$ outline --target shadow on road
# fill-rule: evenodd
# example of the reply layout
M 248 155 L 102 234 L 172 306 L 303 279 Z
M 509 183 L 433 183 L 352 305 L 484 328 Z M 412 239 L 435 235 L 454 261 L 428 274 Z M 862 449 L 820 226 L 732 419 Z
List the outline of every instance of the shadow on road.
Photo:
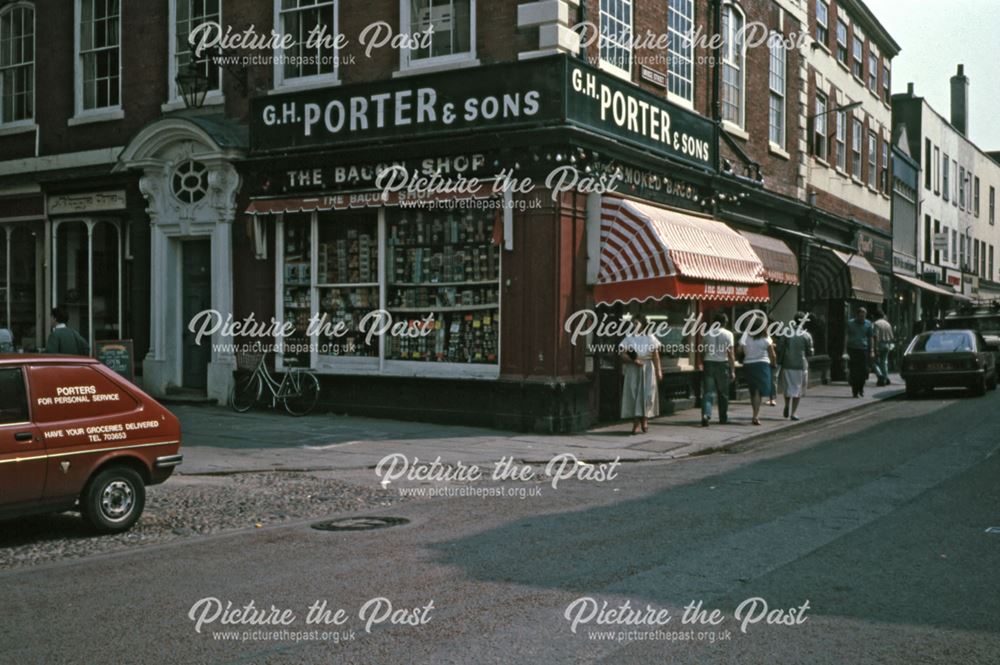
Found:
M 747 597 L 762 596 L 774 607 L 798 607 L 807 598 L 816 614 L 848 616 L 868 620 L 948 626 L 968 630 L 997 631 L 995 617 L 1000 615 L 1000 594 L 985 592 L 997 586 L 996 554 L 1000 536 L 983 536 L 982 524 L 998 520 L 1000 455 L 966 470 L 944 468 L 940 461 L 961 453 L 982 460 L 996 445 L 998 399 L 917 404 L 898 402 L 815 440 L 823 443 L 761 460 L 636 499 L 572 512 L 536 515 L 473 536 L 434 544 L 438 560 L 477 580 L 515 583 L 578 593 L 624 595 L 662 606 L 681 606 L 698 599 L 729 610 Z M 674 465 L 648 468 L 670 474 Z

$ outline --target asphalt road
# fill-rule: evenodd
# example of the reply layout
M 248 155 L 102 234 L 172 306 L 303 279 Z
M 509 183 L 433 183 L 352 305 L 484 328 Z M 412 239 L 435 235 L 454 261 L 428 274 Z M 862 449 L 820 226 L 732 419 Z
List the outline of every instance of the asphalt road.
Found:
M 541 496 L 440 498 L 411 501 L 389 509 L 411 523 L 378 531 L 320 532 L 306 521 L 0 573 L 0 662 L 7 663 L 830 663 L 1000 663 L 1000 535 L 985 530 L 1000 525 L 1000 393 L 977 399 L 950 395 L 914 401 L 896 400 L 754 442 L 739 450 L 673 462 L 625 464 L 608 482 L 503 483 L 542 492 Z M 289 626 L 222 625 L 206 597 L 293 612 Z M 628 603 L 659 620 L 651 623 L 598 624 L 589 601 L 612 608 Z M 344 608 L 343 625 L 306 625 L 309 605 L 325 599 L 328 609 Z M 718 625 L 683 623 L 683 608 L 693 601 L 718 612 Z M 369 634 L 359 610 L 378 596 L 392 602 L 393 614 L 380 604 Z M 256 630 L 285 630 L 280 639 L 232 641 L 221 637 Z M 753 622 L 765 602 L 771 619 L 794 625 Z M 352 480 L 375 484 L 374 474 L 357 473 Z M 191 610 L 206 619 L 197 633 Z

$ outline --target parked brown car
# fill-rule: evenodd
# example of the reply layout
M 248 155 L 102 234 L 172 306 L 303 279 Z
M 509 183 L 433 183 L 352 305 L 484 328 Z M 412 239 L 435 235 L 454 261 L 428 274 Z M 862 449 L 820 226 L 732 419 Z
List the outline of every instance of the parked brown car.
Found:
M 18 355 L 0 355 L 0 518 L 77 509 L 96 530 L 106 533 L 123 532 L 135 524 L 144 509 L 146 486 L 164 482 L 181 462 L 179 422 L 175 416 L 143 391 L 92 358 L 70 356 Z
M 996 355 L 988 346 L 982 335 L 972 330 L 937 330 L 917 335 L 911 342 L 903 357 L 901 375 L 906 384 L 906 392 L 909 397 L 914 397 L 924 390 L 940 387 L 967 387 L 977 395 L 984 395 L 987 389 L 996 389 L 998 381 Z

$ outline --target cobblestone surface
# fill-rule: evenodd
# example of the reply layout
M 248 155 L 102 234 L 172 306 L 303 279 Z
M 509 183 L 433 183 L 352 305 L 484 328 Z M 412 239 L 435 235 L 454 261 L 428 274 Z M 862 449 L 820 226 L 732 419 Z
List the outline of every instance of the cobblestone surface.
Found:
M 21 518 L 0 523 L 0 569 L 8 569 L 120 550 L 132 547 L 299 519 L 318 517 L 388 506 L 401 500 L 398 493 L 346 483 L 305 473 L 270 472 L 220 476 L 174 476 L 164 484 L 147 488 L 146 510 L 131 531 L 117 535 L 95 535 L 77 513 L 70 512 Z

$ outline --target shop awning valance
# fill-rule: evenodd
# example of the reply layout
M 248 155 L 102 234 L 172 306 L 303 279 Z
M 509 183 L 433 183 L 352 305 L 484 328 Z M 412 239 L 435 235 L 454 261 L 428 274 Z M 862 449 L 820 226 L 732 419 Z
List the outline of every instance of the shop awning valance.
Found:
M 245 212 L 251 215 L 291 214 L 305 212 L 340 210 L 398 205 L 402 203 L 412 203 L 474 198 L 479 199 L 491 198 L 496 196 L 489 187 L 481 187 L 481 193 L 474 195 L 464 194 L 437 194 L 432 196 L 407 194 L 406 192 L 391 192 L 384 198 L 381 191 L 356 192 L 304 197 L 265 198 L 253 199 Z
M 741 302 L 767 302 L 768 290 L 764 275 L 764 266 L 745 238 L 721 222 L 624 198 L 603 197 L 601 215 L 601 251 L 595 298 L 598 303 L 628 302 L 670 298 Z
M 920 289 L 927 291 L 936 295 L 962 300 L 968 300 L 968 298 L 949 289 L 937 286 L 917 278 L 899 274 L 894 274 L 895 278 Z
M 806 271 L 807 298 L 811 300 L 856 300 L 873 303 L 881 303 L 885 298 L 879 274 L 866 258 L 860 255 L 821 247 L 813 247 Z
M 746 231 L 740 231 L 750 244 L 756 254 L 761 260 L 764 266 L 766 281 L 799 286 L 799 264 L 796 256 L 784 241 L 764 235 Z

